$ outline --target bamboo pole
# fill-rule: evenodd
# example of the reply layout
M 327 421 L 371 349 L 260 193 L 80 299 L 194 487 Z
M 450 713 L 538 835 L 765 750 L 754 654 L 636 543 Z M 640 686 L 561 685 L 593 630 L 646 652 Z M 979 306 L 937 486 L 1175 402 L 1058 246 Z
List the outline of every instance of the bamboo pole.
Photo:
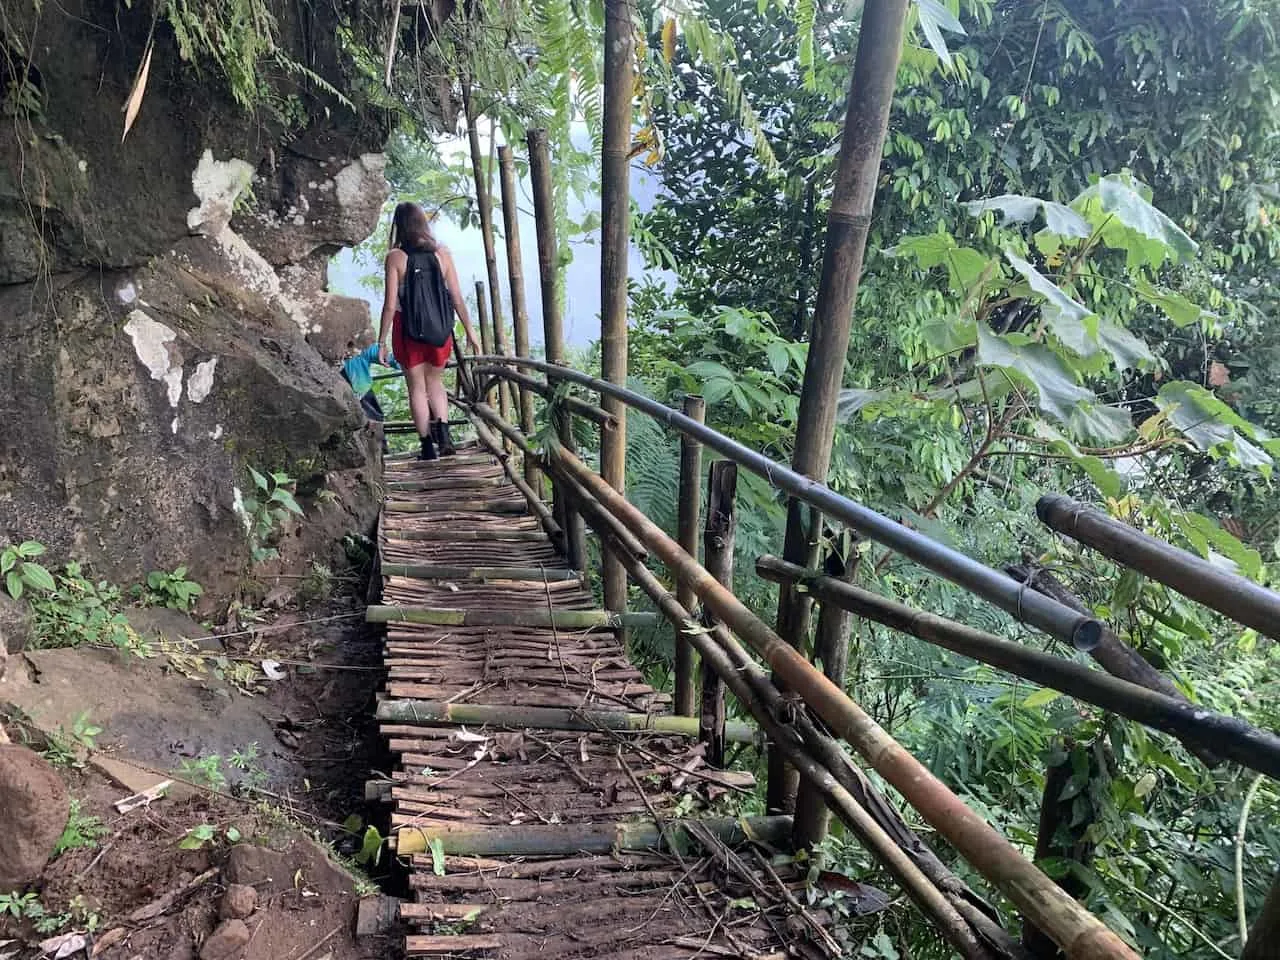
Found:
M 732 590 L 736 533 L 736 499 L 737 465 L 730 461 L 721 460 L 712 464 L 708 480 L 708 502 L 704 531 L 704 558 L 707 571 L 726 588 Z M 726 720 L 725 682 L 714 669 L 704 666 L 701 672 L 700 737 L 707 745 L 707 762 L 716 766 L 724 766 L 725 740 L 723 732 Z M 703 609 L 703 625 L 713 629 L 718 622 L 712 612 Z M 696 556 L 696 551 L 686 551 L 692 556 Z
M 669 429 L 696 436 L 706 446 L 758 475 L 774 488 L 813 505 L 825 515 L 890 548 L 996 606 L 1012 616 L 1074 646 L 1076 650 L 1087 651 L 1097 644 L 1101 623 L 1038 592 L 1028 591 L 1004 574 L 841 495 L 713 429 L 685 418 L 680 412 L 646 396 L 577 371 L 536 360 L 518 360 L 514 364 L 543 372 L 548 378 L 571 382 L 622 401 L 626 405 L 650 416 Z M 476 357 L 481 362 L 502 362 L 502 357 Z
M 514 160 L 510 146 L 504 145 L 498 148 L 501 195 L 504 227 L 504 243 L 507 253 L 509 288 L 516 356 L 526 358 L 530 356 L 529 323 L 519 231 L 519 217 Z M 535 431 L 533 393 L 522 388 L 519 392 L 519 420 L 521 428 L 527 436 Z M 535 461 L 526 459 L 524 463 L 525 479 L 536 490 L 542 487 Z
M 532 378 L 498 366 L 486 366 L 476 367 L 475 372 L 480 375 L 490 375 L 510 381 L 549 400 L 554 396 L 554 391 L 551 387 Z M 561 401 L 568 411 L 584 417 L 605 428 L 612 429 L 616 424 L 616 419 L 602 408 L 584 401 L 576 397 L 566 396 Z
M 1087 652 L 1096 662 L 1112 675 L 1185 702 L 1190 702 L 1173 682 L 1153 666 L 1136 650 L 1123 640 L 1104 623 L 1097 646 Z M 1085 605 L 1048 571 L 1029 563 L 1006 565 L 1004 569 L 1012 578 L 1067 606 L 1087 614 L 1092 612 Z M 1192 746 L 1189 750 L 1208 767 L 1217 767 L 1222 759 L 1208 748 Z
M 630 204 L 628 154 L 631 142 L 631 125 L 634 90 L 634 28 L 631 0 L 605 0 L 602 166 L 601 181 L 601 363 L 603 379 L 614 384 L 625 385 L 627 374 L 627 284 Z M 600 448 L 601 476 L 617 491 L 624 492 L 626 439 L 625 406 L 612 397 L 605 397 L 602 406 L 617 419 L 617 427 L 602 434 Z M 604 552 L 602 572 L 605 608 L 619 612 L 626 609 L 627 591 L 626 575 L 618 558 Z
M 509 352 L 506 341 L 499 278 L 497 264 L 491 196 L 485 176 L 478 131 L 469 81 L 463 81 L 463 103 L 474 184 L 479 214 L 488 285 L 493 334 L 492 341 L 494 352 L 505 357 Z M 499 386 L 499 409 L 505 420 L 510 414 L 510 406 L 507 388 L 505 384 Z
M 1241 721 L 1171 697 L 1071 661 L 1040 652 L 938 616 L 914 609 L 863 590 L 767 556 L 758 559 L 756 570 L 765 579 L 802 584 L 816 598 L 911 635 L 1166 732 L 1189 744 L 1211 745 L 1214 751 L 1248 767 L 1280 780 L 1280 737 Z
M 488 306 L 486 301 L 485 288 L 483 281 L 476 280 L 475 285 L 475 292 L 477 308 L 477 321 L 484 354 L 489 355 L 495 352 L 495 348 L 492 342 L 492 331 L 488 316 Z M 492 387 L 485 399 L 491 404 L 498 402 Z
M 500 463 L 509 480 L 523 495 L 528 507 L 540 521 L 549 539 L 559 549 L 563 548 L 564 534 L 550 510 L 538 494 L 514 468 L 508 458 L 499 456 Z M 493 436 L 478 423 L 473 422 L 479 442 L 496 456 L 502 453 L 502 442 Z
M 553 465 L 548 465 L 549 470 L 559 479 L 566 493 L 567 501 L 575 507 L 577 513 L 586 519 L 591 528 L 599 534 L 609 536 L 614 542 L 614 548 L 622 550 L 629 556 L 642 561 L 648 558 L 648 551 L 635 537 L 630 531 L 605 511 L 594 498 L 571 477 L 565 475 L 563 471 L 555 470 Z
M 534 129 L 528 132 L 530 175 L 534 206 L 544 337 L 544 348 L 547 361 L 552 364 L 564 365 L 565 356 L 556 232 L 556 219 L 549 148 L 546 130 Z M 559 491 L 554 490 L 557 513 L 566 534 L 566 549 L 571 566 L 582 569 L 586 555 L 585 536 L 582 519 Z M 561 411 L 555 410 L 552 414 L 560 442 L 571 451 L 576 451 L 570 418 Z
M 1046 495 L 1036 503 L 1037 515 L 1046 525 L 1155 580 L 1274 639 L 1280 639 L 1280 595 L 1238 575 L 1227 572 L 1190 553 L 1147 535 L 1084 504 L 1061 495 Z
M 516 530 L 494 529 L 468 530 L 449 529 L 445 530 L 399 530 L 387 535 L 388 540 L 419 541 L 542 541 L 547 539 L 545 532 L 540 530 Z
M 823 603 L 819 611 L 814 648 L 814 660 L 821 663 L 824 675 L 843 690 L 848 664 L 849 637 L 851 621 L 851 614 L 834 604 Z M 824 839 L 829 831 L 831 814 L 822 798 L 809 784 L 802 782 L 797 795 L 795 818 L 795 843 L 799 849 L 809 849 Z M 843 582 L 852 582 L 857 566 L 858 555 L 851 550 L 851 561 L 832 550 L 825 566 L 828 574 Z
M 581 571 L 540 566 L 532 567 L 470 567 L 442 564 L 383 563 L 381 569 L 383 576 L 397 576 L 415 579 L 448 580 L 561 582 L 566 581 L 581 582 Z
M 602 730 L 696 737 L 698 733 L 697 719 L 690 717 L 600 710 L 442 702 L 421 700 L 383 700 L 377 706 L 377 718 L 384 722 L 428 726 L 473 725 L 529 728 L 542 730 L 593 731 Z M 759 742 L 758 731 L 747 723 L 736 722 L 726 726 L 726 736 L 731 742 L 749 744 Z
M 366 621 L 370 623 L 406 623 L 441 626 L 517 626 L 543 629 L 584 630 L 598 628 L 620 628 L 626 626 L 651 626 L 657 622 L 656 614 L 641 612 L 616 613 L 598 610 L 476 610 L 439 608 L 414 605 L 369 605 L 366 610 Z
M 820 718 L 852 746 L 966 859 L 1075 960 L 1136 959 L 1136 955 L 1116 935 L 1062 891 L 877 724 L 870 716 L 781 638 L 645 516 L 574 457 L 558 450 L 555 456 L 603 505 L 638 536 L 675 576 L 689 578 L 698 596 L 730 629 L 750 645 L 816 712 Z
M 678 519 L 678 539 L 682 547 L 691 555 L 696 557 L 698 553 L 698 526 L 701 508 L 701 483 L 702 465 L 701 444 L 691 437 L 682 434 L 679 482 Z M 674 708 L 676 713 L 691 717 L 695 716 L 695 701 L 696 695 L 694 650 L 679 634 L 676 639 L 674 670 Z M 684 414 L 695 421 L 703 422 L 705 414 L 705 404 L 702 397 L 691 395 L 685 397 L 683 405 Z M 681 583 L 677 585 L 677 600 L 686 608 L 692 608 L 697 599 L 685 584 Z
M 693 839 L 684 821 L 672 820 L 660 825 L 650 820 L 487 826 L 453 824 L 434 826 L 430 828 L 403 827 L 388 841 L 398 857 L 428 851 L 431 840 L 440 840 L 446 854 L 457 856 L 570 856 L 582 853 L 602 855 L 617 851 L 669 850 L 672 844 L 679 850 L 687 849 Z M 790 817 L 727 818 L 698 819 L 700 824 L 721 842 L 732 848 L 750 841 L 785 849 L 791 829 Z
M 951 903 L 832 773 L 808 754 L 794 731 L 777 720 L 791 711 L 767 676 L 737 648 L 743 660 L 735 662 L 727 651 L 737 646 L 722 623 L 708 630 L 698 626 L 687 611 L 644 565 L 624 557 L 624 564 L 633 581 L 650 597 L 673 626 L 700 652 L 703 665 L 725 679 L 741 705 L 756 718 L 772 743 L 778 744 L 809 780 L 818 785 L 841 818 L 885 867 L 911 898 L 967 960 L 989 960 L 993 955 L 978 939 L 955 905 Z
M 897 73 L 909 0 L 867 0 L 862 11 L 858 42 L 827 225 L 823 262 L 800 401 L 792 468 L 800 474 L 825 483 L 834 439 L 836 407 L 844 372 L 861 271 Z M 822 520 L 794 503 L 789 507 L 783 557 L 789 561 L 804 564 Z M 784 587 L 779 594 L 777 631 L 795 647 L 808 636 L 809 600 L 805 595 Z M 769 761 L 768 805 L 790 810 L 798 783 L 776 756 Z

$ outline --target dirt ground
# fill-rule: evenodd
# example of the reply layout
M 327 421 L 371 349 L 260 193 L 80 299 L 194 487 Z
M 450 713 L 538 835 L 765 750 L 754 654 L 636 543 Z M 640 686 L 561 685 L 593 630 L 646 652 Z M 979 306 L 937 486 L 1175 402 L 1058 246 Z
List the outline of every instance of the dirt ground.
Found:
M 377 816 L 363 798 L 363 783 L 383 765 L 372 707 L 379 681 L 379 639 L 365 627 L 359 585 L 352 581 L 334 597 L 298 605 L 290 588 L 278 591 L 271 614 L 236 617 L 214 632 L 172 611 L 144 611 L 134 623 L 143 635 L 169 638 L 150 659 L 117 652 L 79 649 L 14 653 L 0 691 L 3 728 L 12 742 L 47 750 L 51 734 L 68 748 L 57 767 L 72 799 L 94 840 L 54 857 L 33 892 L 49 919 L 6 911 L 0 890 L 0 960 L 66 956 L 124 960 L 351 960 L 399 956 L 402 937 L 354 939 L 354 911 L 360 895 L 372 892 L 371 879 L 397 883 L 386 865 L 372 877 L 350 874 L 333 855 L 354 853 L 360 841 L 342 827 L 347 818 Z M 252 886 L 258 894 L 255 912 L 245 919 L 248 943 L 231 939 L 229 952 L 218 954 L 221 900 L 232 882 Z M 122 815 L 115 803 L 167 777 L 177 781 L 164 798 Z M 75 736 L 89 725 L 102 728 L 96 735 Z

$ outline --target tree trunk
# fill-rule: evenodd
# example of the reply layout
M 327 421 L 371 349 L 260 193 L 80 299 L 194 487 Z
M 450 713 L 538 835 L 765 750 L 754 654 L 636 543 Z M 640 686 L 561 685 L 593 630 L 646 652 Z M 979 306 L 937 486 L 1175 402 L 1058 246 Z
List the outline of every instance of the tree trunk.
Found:
M 485 175 L 481 149 L 469 82 L 464 82 L 463 95 L 468 141 L 481 228 L 482 240 L 486 264 L 493 331 L 492 345 L 495 353 L 508 354 L 505 334 L 499 277 L 497 264 L 491 198 Z M 499 388 L 499 408 L 504 418 L 510 417 L 509 390 L 504 383 Z
M 628 0 L 605 0 L 604 124 L 602 150 L 601 202 L 602 220 L 601 271 L 601 330 L 602 376 L 606 381 L 625 387 L 628 363 L 627 284 L 629 229 L 629 170 L 628 165 L 634 85 L 634 31 L 632 6 Z M 625 490 L 626 406 L 613 397 L 604 397 L 602 406 L 617 417 L 617 428 L 602 434 L 600 454 L 601 475 L 619 493 Z M 620 612 L 626 608 L 627 576 L 619 560 L 606 551 L 603 558 L 604 603 L 607 609 Z
M 858 45 L 827 227 L 823 264 L 799 409 L 792 469 L 821 483 L 826 481 L 834 435 L 836 406 L 848 350 L 852 320 L 902 44 L 908 0 L 867 0 L 863 8 Z M 779 593 L 778 633 L 794 646 L 801 644 L 808 632 L 809 604 L 806 596 L 784 586 Z M 798 781 L 776 750 L 769 758 L 768 808 L 791 809 Z M 815 527 L 798 510 L 790 509 L 783 556 L 792 562 L 805 563 Z
M 505 245 L 507 254 L 509 287 L 516 357 L 530 358 L 529 323 L 524 280 L 522 251 L 520 246 L 519 217 L 514 159 L 509 146 L 504 145 L 498 150 Z M 533 394 L 527 390 L 519 390 L 519 417 L 521 428 L 527 436 L 535 432 Z M 523 464 L 525 479 L 534 490 L 541 491 L 542 483 L 536 464 L 527 458 Z

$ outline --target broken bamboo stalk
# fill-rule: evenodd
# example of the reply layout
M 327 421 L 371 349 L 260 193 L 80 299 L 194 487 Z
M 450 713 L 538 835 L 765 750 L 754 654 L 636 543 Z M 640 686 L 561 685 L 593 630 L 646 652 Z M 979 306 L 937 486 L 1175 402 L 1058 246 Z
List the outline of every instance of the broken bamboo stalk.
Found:
M 366 610 L 366 621 L 372 623 L 406 623 L 449 626 L 515 626 L 572 630 L 603 628 L 619 628 L 625 626 L 651 626 L 658 621 L 655 614 L 642 612 L 620 614 L 602 610 L 562 610 L 550 611 L 543 609 L 515 610 L 474 610 L 439 608 L 410 605 L 370 605 Z
M 1227 572 L 1192 554 L 1110 518 L 1090 506 L 1062 495 L 1045 495 L 1036 503 L 1037 516 L 1050 528 L 1092 548 L 1120 564 L 1131 568 L 1273 639 L 1280 639 L 1280 595 L 1236 574 Z
M 432 840 L 440 840 L 445 854 L 467 856 L 568 856 L 582 853 L 607 854 L 613 851 L 670 850 L 669 841 L 682 848 L 689 846 L 691 839 L 681 819 L 668 821 L 662 827 L 650 820 L 614 822 L 589 822 L 569 824 L 524 824 L 495 826 L 451 825 L 434 827 L 428 830 L 405 826 L 389 839 L 397 856 L 426 852 Z M 789 841 L 791 826 L 790 817 L 747 817 L 743 818 L 711 818 L 697 821 L 726 846 L 735 846 L 750 841 L 785 850 Z
M 816 711 L 819 717 L 863 755 L 952 846 L 1041 929 L 1045 930 L 1072 960 L 1137 960 L 1136 955 L 1119 937 L 1065 893 L 874 721 L 865 711 L 772 630 L 650 520 L 576 458 L 558 449 L 554 456 L 607 509 L 634 532 L 676 576 L 687 576 L 705 605 L 746 642 Z
M 678 539 L 682 547 L 694 557 L 698 554 L 698 528 L 701 508 L 702 447 L 695 438 L 681 435 L 678 505 Z M 691 717 L 695 716 L 696 683 L 694 650 L 686 640 L 678 634 L 675 641 L 674 676 L 674 708 L 676 713 Z M 683 403 L 684 414 L 697 422 L 703 422 L 705 415 L 705 402 L 701 396 L 687 395 Z M 696 597 L 685 583 L 677 583 L 677 601 L 687 609 L 695 605 Z M 723 766 L 723 756 L 719 762 L 708 760 L 715 766 Z
M 698 729 L 696 717 L 635 713 L 607 710 L 585 710 L 526 706 L 488 705 L 417 700 L 383 700 L 376 709 L 379 721 L 427 726 L 480 725 L 591 732 L 602 730 L 697 737 Z M 735 743 L 758 743 L 758 732 L 748 724 L 736 722 L 726 725 L 726 738 Z
M 1060 657 L 1045 654 L 948 619 L 920 611 L 837 580 L 807 571 L 774 557 L 764 556 L 757 560 L 757 572 L 765 579 L 803 584 L 814 597 L 903 632 L 1168 733 L 1185 742 L 1209 746 L 1219 754 L 1280 780 L 1280 737 L 1240 720 L 1182 701 Z

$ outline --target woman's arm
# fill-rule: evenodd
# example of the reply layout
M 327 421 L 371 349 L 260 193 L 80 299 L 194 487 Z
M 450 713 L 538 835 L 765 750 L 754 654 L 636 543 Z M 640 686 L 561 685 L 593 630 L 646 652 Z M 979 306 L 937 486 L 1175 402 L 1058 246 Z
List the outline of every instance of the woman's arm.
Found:
M 388 346 L 392 333 L 394 316 L 397 308 L 398 294 L 401 276 L 403 275 L 405 255 L 401 251 L 393 250 L 387 254 L 385 265 L 385 279 L 384 302 L 380 322 L 378 342 L 378 360 L 385 365 L 387 360 Z
M 455 311 L 463 323 L 468 343 L 473 353 L 477 354 L 481 353 L 481 345 L 472 327 L 465 299 L 462 294 L 454 262 L 452 257 L 447 248 L 441 247 L 436 252 L 445 272 L 445 277 Z

